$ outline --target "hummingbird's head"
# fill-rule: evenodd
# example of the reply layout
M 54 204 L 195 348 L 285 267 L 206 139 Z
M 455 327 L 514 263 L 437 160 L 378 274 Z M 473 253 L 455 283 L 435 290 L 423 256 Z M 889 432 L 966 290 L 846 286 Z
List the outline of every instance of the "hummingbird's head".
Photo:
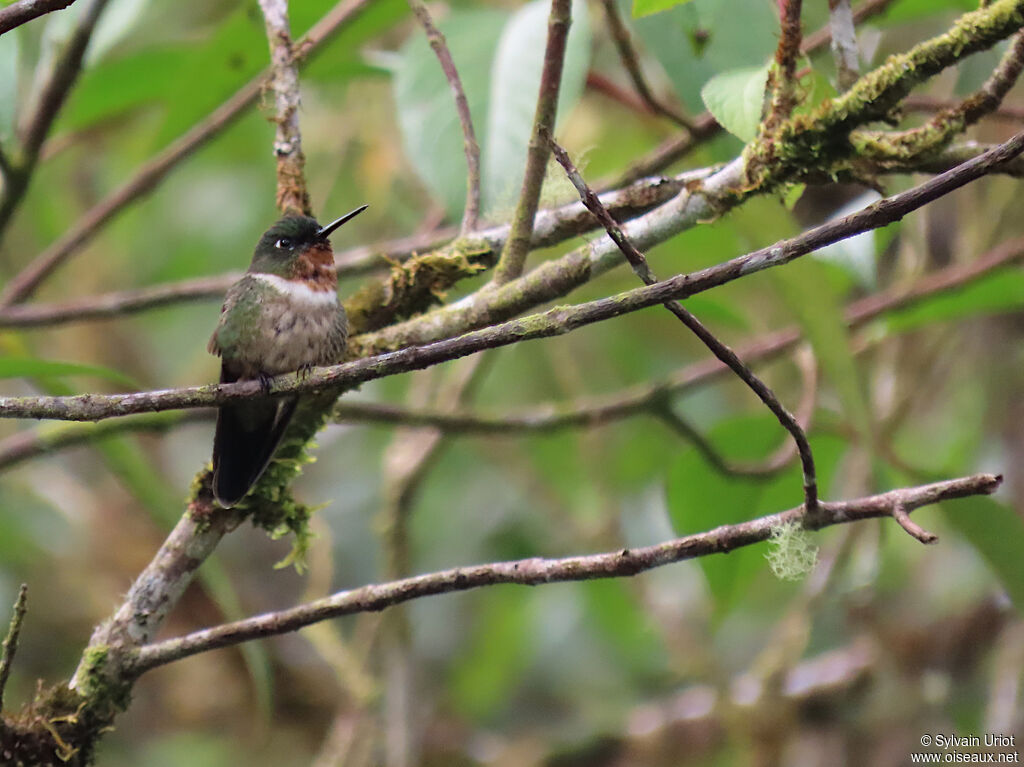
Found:
M 249 272 L 274 274 L 290 280 L 327 281 L 336 284 L 333 268 L 333 252 L 328 238 L 334 230 L 363 211 L 368 206 L 364 205 L 325 226 L 321 226 L 313 217 L 294 215 L 282 217 L 264 233 L 257 244 Z

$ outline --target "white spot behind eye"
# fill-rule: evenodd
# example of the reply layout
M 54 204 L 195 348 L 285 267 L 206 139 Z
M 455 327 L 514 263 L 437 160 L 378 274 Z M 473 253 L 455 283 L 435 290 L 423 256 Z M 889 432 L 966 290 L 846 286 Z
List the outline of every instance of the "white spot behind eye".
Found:
M 287 250 L 292 248 L 292 243 L 290 239 L 286 238 L 279 238 L 275 243 L 275 247 L 282 250 Z

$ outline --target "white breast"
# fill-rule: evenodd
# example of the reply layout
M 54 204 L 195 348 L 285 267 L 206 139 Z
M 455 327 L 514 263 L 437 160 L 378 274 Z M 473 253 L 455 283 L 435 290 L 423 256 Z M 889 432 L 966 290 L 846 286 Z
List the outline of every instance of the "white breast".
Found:
M 277 291 L 286 296 L 293 302 L 311 307 L 335 305 L 339 302 L 335 290 L 314 290 L 302 281 L 290 281 L 276 275 L 261 273 L 256 273 L 249 275 L 270 285 Z

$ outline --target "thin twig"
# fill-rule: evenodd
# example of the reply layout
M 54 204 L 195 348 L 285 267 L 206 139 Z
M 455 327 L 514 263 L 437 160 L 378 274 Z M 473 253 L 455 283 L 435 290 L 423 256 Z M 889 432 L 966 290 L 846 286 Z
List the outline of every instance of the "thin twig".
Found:
M 258 0 L 264 16 L 271 59 L 270 85 L 275 95 L 275 115 L 276 133 L 273 147 L 276 159 L 277 183 L 276 205 L 283 214 L 311 215 L 311 205 L 304 172 L 305 158 L 302 150 L 299 117 L 300 95 L 297 62 L 295 58 L 288 17 L 287 0 Z
M 632 576 L 668 564 L 732 550 L 766 540 L 780 527 L 801 522 L 810 530 L 872 518 L 891 516 L 898 505 L 908 512 L 937 502 L 995 492 L 1003 478 L 989 474 L 981 474 L 917 487 L 899 489 L 878 495 L 842 502 L 820 502 L 820 514 L 809 524 L 802 507 L 642 548 L 557 559 L 536 558 L 456 568 L 377 585 L 368 585 L 289 609 L 219 626 L 141 647 L 127 663 L 126 672 L 135 675 L 199 653 L 252 640 L 287 633 L 321 621 L 355 613 L 380 610 L 415 599 L 498 584 L 539 585 L 549 583 Z
M 615 0 L 602 0 L 605 16 L 621 62 L 627 71 L 640 98 L 650 110 L 671 120 L 680 126 L 693 133 L 695 128 L 694 122 L 679 111 L 656 98 L 647 83 L 640 66 L 639 59 L 628 30 L 621 17 Z
M 465 206 L 459 233 L 464 236 L 476 228 L 480 210 L 480 149 L 476 138 L 468 103 L 460 78 L 444 36 L 436 26 L 423 0 L 407 0 L 418 20 L 423 27 L 429 43 L 437 58 L 454 97 L 456 109 L 464 140 L 464 149 L 467 166 L 467 193 Z
M 42 281 L 72 255 L 80 250 L 109 222 L 126 207 L 155 189 L 171 170 L 235 121 L 246 109 L 257 101 L 264 82 L 269 74 L 269 68 L 249 81 L 206 117 L 139 168 L 135 175 L 88 210 L 55 242 L 39 254 L 6 285 L 0 296 L 0 307 L 8 307 L 29 297 Z M 307 34 L 296 47 L 300 64 L 305 62 L 344 26 L 369 4 L 371 0 L 340 0 Z
M 40 16 L 66 8 L 76 0 L 17 0 L 0 10 L 0 35 Z
M 4 695 L 16 652 L 21 628 L 27 612 L 27 594 L 28 588 L 27 584 L 22 584 L 16 601 L 14 605 L 14 610 L 5 639 L 4 638 L 0 652 L 0 711 L 2 711 Z
M 19 133 L 20 145 L 19 157 L 9 166 L 0 200 L 0 241 L 5 235 L 13 215 L 22 202 L 30 184 L 42 147 L 56 118 L 81 70 L 83 60 L 96 23 L 107 4 L 108 0 L 92 0 L 84 8 L 67 42 L 62 48 L 38 94 L 33 108 Z
M 522 272 L 530 247 L 535 218 L 546 172 L 549 153 L 547 142 L 542 137 L 542 131 L 553 132 L 555 122 L 568 34 L 571 23 L 571 0 L 551 0 L 546 47 L 532 131 L 527 150 L 526 164 L 520 196 L 512 220 L 510 233 L 495 271 L 493 282 L 499 286 L 518 277 Z
M 805 503 L 808 514 L 816 513 L 818 497 L 815 465 L 812 452 L 804 430 L 775 394 L 727 345 L 722 342 L 677 300 L 670 300 L 663 305 L 693 333 L 756 394 L 791 435 L 796 444 L 802 466 Z M 564 149 L 548 134 L 548 140 L 556 158 L 577 190 L 582 201 L 602 224 L 638 277 L 649 286 L 658 282 L 645 257 L 633 244 L 603 206 L 597 196 L 586 183 Z M 670 419 L 670 423 L 677 424 L 678 419 Z
M 905 215 L 975 180 L 1024 150 L 1024 131 L 992 150 L 918 186 L 879 201 L 847 217 L 835 219 L 791 238 L 695 273 L 678 275 L 650 286 L 636 288 L 617 295 L 567 307 L 556 307 L 544 312 L 498 324 L 432 343 L 354 360 L 335 366 L 317 369 L 305 376 L 280 376 L 272 382 L 272 395 L 346 389 L 370 380 L 419 369 L 488 349 L 567 333 L 578 328 L 672 300 L 684 298 L 766 269 L 780 266 L 824 246 L 902 219 Z M 259 381 L 244 382 L 125 394 L 58 397 L 0 397 L 0 418 L 54 418 L 62 420 L 98 420 L 115 416 L 172 409 L 218 406 L 230 401 L 266 396 Z
M 768 74 L 768 91 L 771 97 L 767 115 L 762 123 L 761 130 L 764 135 L 772 135 L 781 123 L 790 117 L 797 103 L 796 63 L 801 49 L 801 20 L 802 0 L 778 0 L 781 15 L 780 24 L 780 39 L 776 50 L 774 64 Z

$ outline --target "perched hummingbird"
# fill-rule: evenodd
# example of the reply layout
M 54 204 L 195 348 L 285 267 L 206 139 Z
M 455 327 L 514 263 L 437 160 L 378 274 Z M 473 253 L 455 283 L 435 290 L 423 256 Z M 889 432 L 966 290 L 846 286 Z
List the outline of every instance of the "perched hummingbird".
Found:
M 339 362 L 347 342 L 347 317 L 337 295 L 337 280 L 329 234 L 367 208 L 365 204 L 322 228 L 311 216 L 286 216 L 275 223 L 261 236 L 246 274 L 228 289 L 217 327 L 207 349 L 222 359 L 220 383 L 258 379 L 268 392 L 270 377 Z M 261 476 L 272 457 L 296 408 L 298 396 L 250 400 L 222 405 L 218 413 L 212 458 L 214 495 L 222 507 L 230 508 L 239 502 Z

